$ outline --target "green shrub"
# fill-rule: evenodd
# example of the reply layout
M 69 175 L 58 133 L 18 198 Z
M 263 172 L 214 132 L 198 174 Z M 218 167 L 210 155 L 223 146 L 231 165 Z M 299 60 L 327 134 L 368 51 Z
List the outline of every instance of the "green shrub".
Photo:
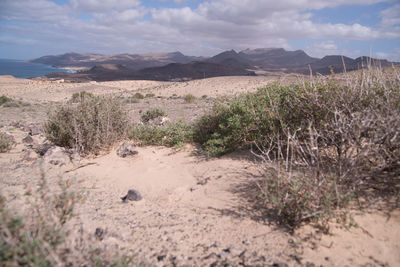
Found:
M 0 97 L 0 106 L 7 102 L 11 102 L 14 100 L 4 95 L 1 96 Z
M 167 114 L 164 111 L 158 108 L 154 108 L 152 109 L 151 109 L 142 114 L 141 117 L 142 122 L 150 122 L 148 121 L 153 120 L 159 117 L 165 116 Z
M 15 142 L 12 137 L 4 133 L 0 132 L 0 153 L 8 152 L 8 151 L 12 149 L 12 148 L 15 144 Z
M 192 127 L 182 122 L 167 122 L 165 126 L 145 125 L 140 125 L 136 126 L 131 129 L 129 134 L 129 138 L 134 140 L 140 143 L 140 145 L 152 145 L 172 147 L 182 147 L 186 143 L 193 141 L 193 132 Z
M 295 97 L 298 90 L 298 86 L 294 86 L 286 87 L 278 85 L 272 85 L 268 87 L 259 89 L 256 93 L 249 93 L 238 97 L 229 101 L 220 101 L 215 104 L 211 111 L 200 118 L 195 127 L 195 140 L 201 144 L 206 154 L 213 156 L 218 156 L 241 148 L 245 145 L 260 141 L 269 133 L 279 133 L 281 121 L 295 129 L 299 126 L 301 118 L 292 107 L 296 104 Z M 272 107 L 271 103 L 277 106 Z
M 195 96 L 191 94 L 188 94 L 184 96 L 184 99 L 185 103 L 194 103 L 196 99 L 196 98 Z
M 145 98 L 150 98 L 155 96 L 155 94 L 153 93 L 147 93 L 145 96 Z
M 48 115 L 48 119 L 44 126 L 44 131 L 47 139 L 57 145 L 68 148 L 75 148 L 80 154 L 97 153 L 102 150 L 107 149 L 123 137 L 127 128 L 127 117 L 126 112 L 117 98 L 102 96 L 92 96 L 85 94 L 85 96 L 79 99 L 77 104 L 69 103 L 56 109 Z

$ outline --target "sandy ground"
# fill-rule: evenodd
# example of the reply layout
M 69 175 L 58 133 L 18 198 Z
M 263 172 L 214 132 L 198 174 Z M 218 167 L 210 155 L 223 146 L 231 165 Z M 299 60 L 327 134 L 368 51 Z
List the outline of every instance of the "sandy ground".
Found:
M 324 233 L 310 226 L 304 226 L 292 233 L 281 227 L 261 209 L 256 208 L 252 199 L 256 198 L 255 182 L 262 177 L 261 165 L 247 153 L 235 153 L 216 159 L 207 159 L 196 154 L 196 148 L 188 145 L 182 150 L 157 147 L 139 147 L 137 156 L 121 158 L 116 155 L 117 147 L 101 156 L 76 160 L 63 166 L 56 166 L 42 163 L 42 159 L 21 139 L 28 135 L 29 124 L 41 124 L 45 119 L 46 110 L 51 106 L 50 101 L 64 101 L 73 93 L 85 88 L 97 94 L 118 93 L 122 90 L 148 90 L 162 96 L 193 94 L 197 96 L 208 95 L 233 94 L 253 89 L 269 81 L 266 77 L 223 77 L 185 83 L 165 83 L 142 81 L 107 82 L 96 84 L 38 84 L 28 80 L 0 77 L 0 94 L 22 99 L 32 104 L 25 107 L 0 107 L 0 131 L 10 133 L 18 144 L 9 153 L 0 153 L 0 194 L 5 196 L 11 207 L 22 207 L 24 192 L 37 184 L 42 168 L 51 184 L 61 179 L 69 179 L 75 182 L 74 188 L 85 192 L 86 200 L 77 208 L 77 214 L 88 233 L 94 233 L 97 227 L 103 229 L 105 233 L 102 242 L 117 247 L 121 252 L 134 252 L 138 260 L 157 266 L 257 266 L 266 266 L 278 263 L 286 263 L 290 266 L 400 266 L 400 211 L 396 210 L 389 213 L 384 210 L 352 211 L 358 226 L 349 228 L 332 223 L 329 234 Z M 143 200 L 123 203 L 120 198 L 130 189 L 136 189 L 143 195 Z M 180 108 L 183 114 L 188 106 L 174 102 L 169 105 Z M 42 134 L 33 136 L 36 143 L 45 142 Z M 156 105 L 160 100 L 153 99 L 141 105 Z M 189 107 L 199 110 L 204 101 Z
M 0 90 L 1 94 L 20 99 L 29 101 L 61 101 L 69 99 L 72 94 L 77 92 L 84 91 L 91 92 L 97 94 L 106 94 L 129 95 L 136 92 L 147 93 L 152 93 L 158 96 L 169 97 L 174 95 L 181 96 L 191 94 L 197 97 L 207 96 L 212 97 L 238 94 L 256 89 L 269 83 L 273 78 L 261 76 L 223 77 L 219 77 L 201 80 L 196 80 L 185 82 L 169 82 L 147 81 L 120 81 L 100 82 L 78 83 L 65 83 L 43 82 L 26 79 L 17 79 L 11 76 L 4 75 L 0 77 Z

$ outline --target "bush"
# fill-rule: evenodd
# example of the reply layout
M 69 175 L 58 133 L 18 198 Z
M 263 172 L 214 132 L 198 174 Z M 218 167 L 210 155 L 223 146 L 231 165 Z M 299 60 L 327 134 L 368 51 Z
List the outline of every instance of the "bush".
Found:
M 93 94 L 85 91 L 81 91 L 81 92 L 74 93 L 71 97 L 71 99 L 69 101 L 73 103 L 76 103 L 84 101 L 85 98 L 93 98 L 94 96 Z
M 44 126 L 45 134 L 48 140 L 59 146 L 76 149 L 80 154 L 95 153 L 108 148 L 123 137 L 127 128 L 127 115 L 120 102 L 117 98 L 101 96 L 93 96 L 86 94 L 78 99 L 76 104 L 69 103 L 56 109 L 56 110 L 49 114 L 48 119 Z
M 209 113 L 200 118 L 195 127 L 195 140 L 202 144 L 203 150 L 210 155 L 220 155 L 245 147 L 252 147 L 252 152 L 269 164 L 275 164 L 279 175 L 266 179 L 263 194 L 276 200 L 268 202 L 280 217 L 284 221 L 294 226 L 305 220 L 329 216 L 352 196 L 365 194 L 373 189 L 384 189 L 397 195 L 400 175 L 400 136 L 397 131 L 400 127 L 400 79 L 384 74 L 378 68 L 360 72 L 360 76 L 347 76 L 347 80 L 339 82 L 331 78 L 323 78 L 296 85 L 285 86 L 278 84 L 270 85 L 253 93 L 245 94 L 231 100 L 218 102 Z
M 0 106 L 4 104 L 4 103 L 11 102 L 14 100 L 4 95 L 3 95 L 1 96 L 0 97 Z
M 196 99 L 196 98 L 195 96 L 191 94 L 188 94 L 184 96 L 184 99 L 185 103 L 194 103 Z
M 154 109 L 151 109 L 142 114 L 141 117 L 142 122 L 146 123 L 159 117 L 165 116 L 166 114 L 163 110 L 156 108 L 152 108 Z
M 8 152 L 8 151 L 12 149 L 12 148 L 15 144 L 15 142 L 12 137 L 4 133 L 0 132 L 0 153 Z
M 136 93 L 135 93 L 133 97 L 137 99 L 143 99 L 146 97 L 144 95 L 138 92 Z
M 143 125 L 139 125 L 132 128 L 129 134 L 129 138 L 139 142 L 141 146 L 142 145 L 154 145 L 172 147 L 182 147 L 186 143 L 193 141 L 193 132 L 192 127 L 181 122 L 167 122 L 165 126 Z
M 145 98 L 150 98 L 155 96 L 155 94 L 153 93 L 147 93 L 145 96 Z
M 245 94 L 231 100 L 220 99 L 213 107 L 210 112 L 201 117 L 195 126 L 195 140 L 201 144 L 205 153 L 211 156 L 219 156 L 236 150 L 257 141 L 261 141 L 264 135 L 274 131 L 279 131 L 279 120 L 276 113 L 278 113 L 285 117 L 290 115 L 290 104 L 293 100 L 291 95 L 295 93 L 295 87 L 282 87 L 278 85 L 273 85 L 269 87 L 260 89 L 255 93 Z M 270 107 L 271 102 L 279 103 L 279 110 L 273 110 Z
M 132 263 L 133 257 L 124 256 L 120 257 L 109 256 L 109 252 L 104 248 L 100 248 L 98 244 L 93 244 L 93 239 L 84 234 L 81 230 L 76 231 L 76 235 L 71 234 L 71 230 L 68 224 L 74 216 L 73 212 L 75 207 L 82 199 L 82 195 L 71 190 L 71 183 L 68 181 L 60 180 L 58 194 L 49 194 L 50 190 L 47 185 L 47 182 L 43 174 L 37 192 L 28 192 L 27 195 L 31 195 L 29 213 L 22 217 L 16 213 L 10 211 L 7 207 L 5 199 L 0 196 L 0 262 L 2 266 L 127 266 Z

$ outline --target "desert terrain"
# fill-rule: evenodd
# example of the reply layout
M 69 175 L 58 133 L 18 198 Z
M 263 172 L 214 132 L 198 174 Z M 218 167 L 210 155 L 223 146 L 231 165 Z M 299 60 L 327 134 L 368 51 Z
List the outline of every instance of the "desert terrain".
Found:
M 257 182 L 262 179 L 263 165 L 247 151 L 236 152 L 217 158 L 207 158 L 197 153 L 197 147 L 189 144 L 180 149 L 148 146 L 136 147 L 138 154 L 123 159 L 116 154 L 119 144 L 112 149 L 97 156 L 73 157 L 57 165 L 52 164 L 40 155 L 37 148 L 47 143 L 41 128 L 46 119 L 49 110 L 68 101 L 74 93 L 85 91 L 98 95 L 111 94 L 127 99 L 126 106 L 132 121 L 138 121 L 142 112 L 155 107 L 164 110 L 170 120 L 192 122 L 210 108 L 217 97 L 234 95 L 254 90 L 278 78 L 265 76 L 221 77 L 183 82 L 123 81 L 76 83 L 62 83 L 42 82 L 5 76 L 0 76 L 0 94 L 17 100 L 15 105 L 4 105 L 0 107 L 0 131 L 12 136 L 17 144 L 8 152 L 0 154 L 0 194 L 5 197 L 9 207 L 21 212 L 26 212 L 25 192 L 36 188 L 44 172 L 50 187 L 54 189 L 59 179 L 70 180 L 74 189 L 83 192 L 85 199 L 77 206 L 76 215 L 72 228 L 81 228 L 94 237 L 97 231 L 97 242 L 110 249 L 116 249 L 121 253 L 133 253 L 138 263 L 155 266 L 400 266 L 400 211 L 379 205 L 363 210 L 350 210 L 356 224 L 347 227 L 331 221 L 328 233 L 310 225 L 304 225 L 293 231 L 280 225 L 261 208 L 257 204 Z M 138 201 L 121 202 L 121 198 L 131 189 L 139 191 L 143 198 Z M 148 96 L 132 103 L 128 99 L 137 92 Z M 196 97 L 194 102 L 188 103 L 183 100 L 188 93 Z M 31 134 L 31 142 L 24 139 Z

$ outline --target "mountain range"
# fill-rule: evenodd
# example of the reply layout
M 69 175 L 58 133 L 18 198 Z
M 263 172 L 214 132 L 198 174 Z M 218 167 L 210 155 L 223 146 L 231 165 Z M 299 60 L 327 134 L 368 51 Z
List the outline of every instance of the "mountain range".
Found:
M 314 75 L 318 73 L 323 75 L 361 69 L 370 64 L 379 65 L 383 67 L 398 63 L 364 56 L 354 59 L 339 55 L 331 55 L 320 58 L 311 57 L 301 50 L 289 51 L 282 48 L 262 48 L 258 49 L 246 49 L 238 53 L 234 50 L 226 51 L 212 57 L 203 57 L 187 56 L 179 52 L 167 53 L 140 54 L 123 54 L 111 55 L 68 53 L 62 55 L 46 56 L 30 60 L 30 62 L 50 65 L 60 68 L 83 68 L 75 74 L 67 73 L 61 73 L 46 75 L 53 78 L 66 78 L 74 80 L 93 80 L 98 81 L 134 79 L 139 80 L 162 80 L 160 81 L 195 79 L 222 76 L 253 75 L 270 72 L 309 74 L 311 69 Z

